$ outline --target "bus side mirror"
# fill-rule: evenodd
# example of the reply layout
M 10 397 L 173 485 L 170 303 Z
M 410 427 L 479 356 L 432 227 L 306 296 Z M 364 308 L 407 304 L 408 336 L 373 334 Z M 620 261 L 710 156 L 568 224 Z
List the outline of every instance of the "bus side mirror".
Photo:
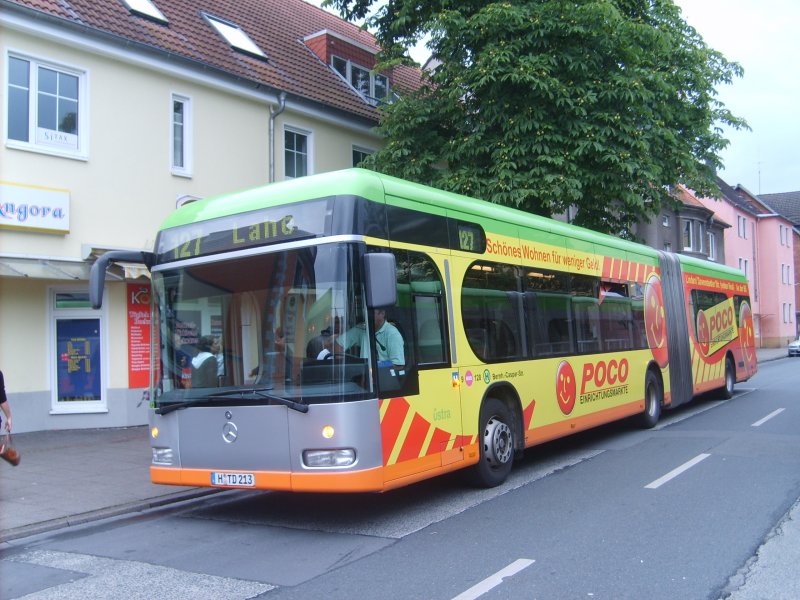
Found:
M 366 284 L 366 300 L 368 308 L 378 308 L 396 305 L 397 297 L 395 256 L 390 253 L 366 253 L 364 257 L 364 268 Z
M 99 309 L 102 305 L 104 286 L 107 269 L 110 262 L 125 262 L 143 264 L 149 268 L 154 264 L 155 260 L 154 254 L 150 252 L 136 251 L 110 251 L 101 255 L 91 267 L 89 281 L 89 293 L 91 306 L 95 309 Z

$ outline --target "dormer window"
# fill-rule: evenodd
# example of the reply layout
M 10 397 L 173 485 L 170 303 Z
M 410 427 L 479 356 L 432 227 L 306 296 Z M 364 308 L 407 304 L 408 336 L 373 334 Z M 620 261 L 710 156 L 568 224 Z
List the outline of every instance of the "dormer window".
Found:
M 338 74 L 372 105 L 378 105 L 389 101 L 389 82 L 386 76 L 379 74 L 372 74 L 369 69 L 337 56 L 332 56 L 332 67 Z
M 167 19 L 155 5 L 154 3 L 149 0 L 122 0 L 131 12 L 138 14 L 163 23 L 167 23 Z
M 267 58 L 264 53 L 239 26 L 234 23 L 207 14 L 203 14 L 211 26 L 236 50 L 261 58 Z

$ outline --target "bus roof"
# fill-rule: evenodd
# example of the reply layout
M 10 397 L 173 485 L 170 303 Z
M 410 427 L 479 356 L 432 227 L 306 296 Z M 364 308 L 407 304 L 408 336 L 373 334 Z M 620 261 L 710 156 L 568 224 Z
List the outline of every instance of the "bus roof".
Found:
M 637 254 L 656 261 L 659 253 L 651 247 L 516 209 L 419 184 L 360 168 L 354 168 L 303 177 L 199 200 L 185 205 L 170 215 L 161 226 L 166 229 L 256 210 L 338 195 L 357 196 L 374 202 L 411 207 L 436 214 L 443 214 L 447 211 L 472 218 L 490 233 L 524 236 L 525 228 L 604 247 L 611 252 L 615 251 Z M 683 255 L 678 255 L 684 270 L 709 276 L 722 275 L 741 281 L 747 280 L 741 271 L 724 265 Z

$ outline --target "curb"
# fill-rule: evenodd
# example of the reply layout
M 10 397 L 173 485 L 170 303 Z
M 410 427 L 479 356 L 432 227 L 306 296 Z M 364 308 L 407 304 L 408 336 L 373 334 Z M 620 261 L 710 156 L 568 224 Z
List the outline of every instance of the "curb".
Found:
M 0 544 L 22 538 L 80 525 L 109 518 L 161 507 L 218 493 L 226 489 L 210 489 L 199 488 L 187 491 L 180 492 L 91 511 L 22 526 L 0 531 Z

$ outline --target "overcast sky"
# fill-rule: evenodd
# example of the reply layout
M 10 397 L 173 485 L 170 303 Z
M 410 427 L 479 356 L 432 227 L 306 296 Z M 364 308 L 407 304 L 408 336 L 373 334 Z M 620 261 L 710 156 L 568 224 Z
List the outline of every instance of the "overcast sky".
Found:
M 744 69 L 744 77 L 720 88 L 718 98 L 736 115 L 746 119 L 753 131 L 727 131 L 726 136 L 732 144 L 721 154 L 726 168 L 720 175 L 729 185 L 741 184 L 755 194 L 800 191 L 800 64 L 800 37 L 797 33 L 800 22 L 800 3 L 796 0 L 674 0 L 682 8 L 684 20 L 698 31 L 708 46 L 719 51 L 729 60 L 738 62 Z
M 700 33 L 708 46 L 721 52 L 727 59 L 741 64 L 745 72 L 743 77 L 735 80 L 732 85 L 720 86 L 718 97 L 735 115 L 746 119 L 752 131 L 726 130 L 725 136 L 731 143 L 721 155 L 726 168 L 719 174 L 730 185 L 741 184 L 755 194 L 800 191 L 800 34 L 800 0 L 673 0 L 682 9 L 684 19 Z M 422 62 L 428 57 L 424 49 L 417 49 L 411 53 L 415 60 Z M 322 0 L 308 0 L 317 6 Z

